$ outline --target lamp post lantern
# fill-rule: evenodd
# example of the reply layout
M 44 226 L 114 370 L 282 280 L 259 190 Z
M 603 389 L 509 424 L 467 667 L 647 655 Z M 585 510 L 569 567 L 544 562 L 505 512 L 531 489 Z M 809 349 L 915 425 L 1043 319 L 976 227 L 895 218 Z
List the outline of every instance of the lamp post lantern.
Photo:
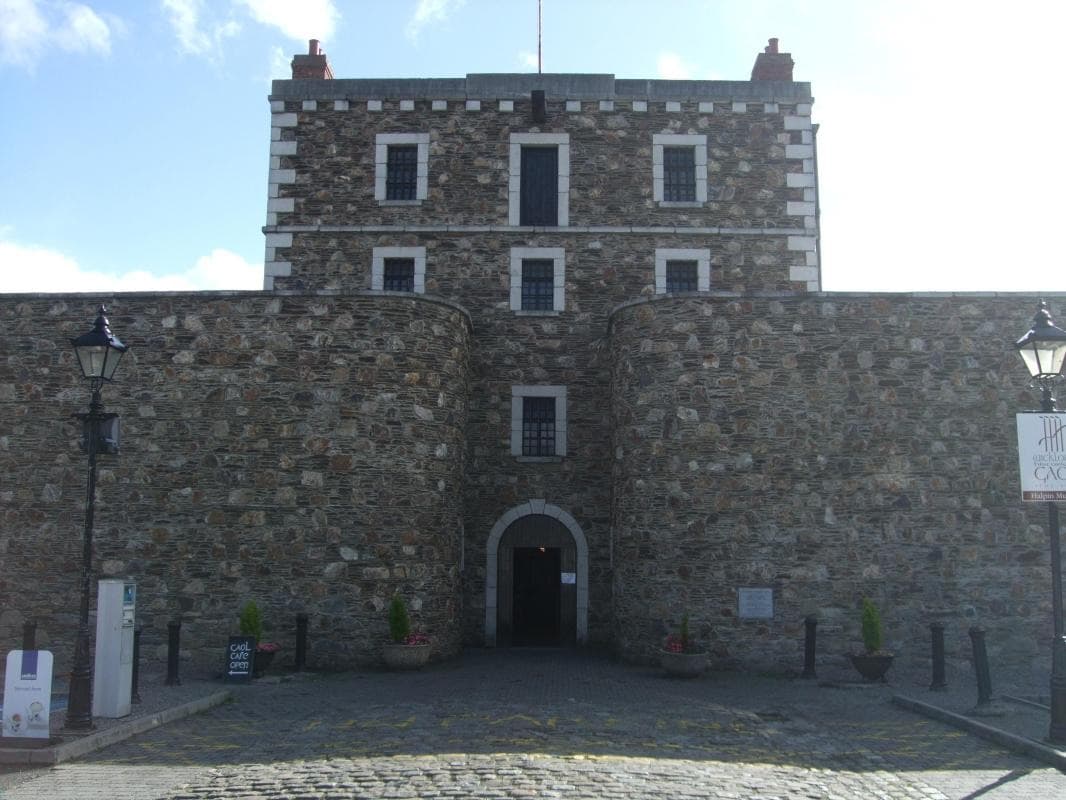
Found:
M 79 621 L 70 681 L 66 727 L 73 730 L 85 730 L 93 727 L 91 702 L 92 666 L 89 654 L 89 609 L 92 568 L 92 544 L 96 479 L 96 463 L 102 421 L 113 417 L 104 413 L 100 393 L 103 383 L 111 381 L 121 358 L 128 348 L 110 330 L 105 307 L 101 304 L 92 330 L 71 340 L 83 375 L 90 382 L 91 396 L 88 414 L 77 414 L 85 423 L 88 470 L 83 549 L 82 578 Z
M 1033 380 L 1033 384 L 1041 390 L 1041 412 L 1052 413 L 1056 411 L 1052 387 L 1053 382 L 1063 377 L 1063 366 L 1066 361 L 1066 332 L 1053 324 L 1045 302 L 1041 301 L 1029 332 L 1015 344 Z M 1064 634 L 1061 557 L 1058 507 L 1054 501 L 1048 501 L 1051 561 L 1054 637 L 1052 642 L 1051 703 L 1051 716 L 1048 739 L 1057 744 L 1066 743 L 1066 638 Z

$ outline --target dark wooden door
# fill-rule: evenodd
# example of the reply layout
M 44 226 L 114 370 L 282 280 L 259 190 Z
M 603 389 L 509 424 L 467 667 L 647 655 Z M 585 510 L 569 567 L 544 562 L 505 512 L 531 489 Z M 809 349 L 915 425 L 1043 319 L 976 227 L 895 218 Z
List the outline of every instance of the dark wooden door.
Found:
M 523 643 L 523 636 L 516 629 L 528 616 L 527 609 L 517 609 L 516 605 L 536 601 L 536 597 L 529 597 L 524 593 L 516 597 L 516 569 L 534 569 L 520 562 L 516 563 L 515 553 L 521 549 L 554 550 L 557 555 L 551 563 L 551 579 L 556 588 L 551 591 L 558 601 L 557 613 L 558 631 L 553 641 L 540 641 L 541 644 L 576 644 L 577 586 L 568 578 L 576 573 L 577 553 L 573 537 L 567 528 L 555 518 L 544 515 L 527 515 L 511 524 L 500 539 L 497 556 L 497 643 L 502 646 Z
M 521 153 L 520 198 L 520 225 L 556 226 L 558 222 L 558 147 L 523 147 Z

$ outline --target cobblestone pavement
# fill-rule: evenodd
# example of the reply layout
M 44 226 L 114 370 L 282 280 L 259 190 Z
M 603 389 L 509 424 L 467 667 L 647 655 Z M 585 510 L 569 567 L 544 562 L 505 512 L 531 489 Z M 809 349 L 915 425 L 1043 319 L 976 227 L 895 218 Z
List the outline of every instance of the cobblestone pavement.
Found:
M 833 689 L 806 682 L 716 672 L 691 682 L 666 679 L 656 671 L 565 651 L 470 651 L 460 660 L 412 674 L 367 673 L 305 676 L 287 682 L 236 687 L 234 702 L 142 735 L 77 762 L 37 772 L 6 789 L 4 800 L 67 798 L 210 800 L 217 798 L 861 798 L 986 798 L 990 800 L 1066 798 L 1066 775 L 890 705 L 891 688 Z

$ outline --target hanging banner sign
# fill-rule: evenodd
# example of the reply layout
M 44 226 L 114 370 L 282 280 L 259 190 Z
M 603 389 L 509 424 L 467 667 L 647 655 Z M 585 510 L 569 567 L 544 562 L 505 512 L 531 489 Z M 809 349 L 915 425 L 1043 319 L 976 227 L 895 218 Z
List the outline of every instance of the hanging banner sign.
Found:
M 52 681 L 53 655 L 50 651 L 34 650 L 13 650 L 8 653 L 4 686 L 2 733 L 4 737 L 49 738 L 50 705 Z
M 1020 413 L 1016 415 L 1021 489 L 1023 501 L 1036 502 L 1049 502 L 1066 501 L 1066 413 L 1038 412 L 1034 413 Z

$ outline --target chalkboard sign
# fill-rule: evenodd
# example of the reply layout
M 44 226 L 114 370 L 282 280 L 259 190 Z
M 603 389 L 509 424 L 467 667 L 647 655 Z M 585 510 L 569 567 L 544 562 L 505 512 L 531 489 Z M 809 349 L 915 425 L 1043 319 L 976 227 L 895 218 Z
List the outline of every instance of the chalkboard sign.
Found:
M 229 638 L 229 642 L 226 653 L 226 672 L 227 680 L 233 682 L 249 682 L 252 677 L 254 655 L 256 648 L 256 638 L 247 636 L 234 636 Z

